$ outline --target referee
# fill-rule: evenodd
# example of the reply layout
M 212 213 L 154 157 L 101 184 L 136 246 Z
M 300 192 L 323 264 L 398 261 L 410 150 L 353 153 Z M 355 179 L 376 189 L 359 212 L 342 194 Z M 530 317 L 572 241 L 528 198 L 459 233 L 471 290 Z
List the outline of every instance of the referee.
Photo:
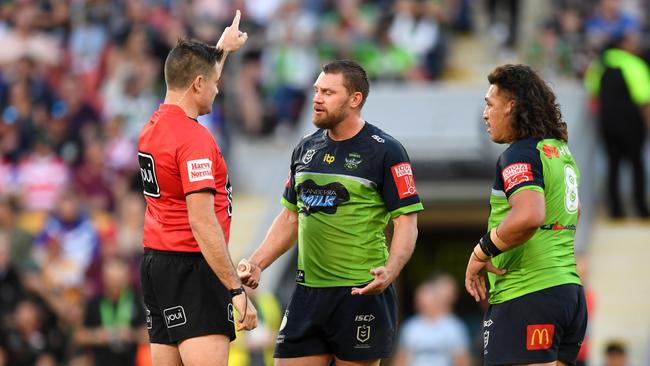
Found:
M 257 322 L 256 310 L 248 299 L 232 263 L 227 247 L 232 212 L 231 203 L 232 193 L 225 162 L 215 141 L 208 131 L 196 121 L 197 116 L 209 113 L 218 90 L 218 84 L 227 54 L 240 48 L 246 41 L 248 35 L 239 31 L 240 12 L 238 10 L 231 26 L 226 28 L 216 47 L 189 40 L 180 40 L 175 48 L 170 51 L 165 63 L 165 78 L 167 89 L 165 101 L 144 126 L 138 138 L 138 157 L 147 205 L 145 216 L 144 241 L 145 252 L 141 266 L 141 276 L 153 365 L 227 365 L 229 344 L 235 337 L 233 306 L 239 314 L 237 329 L 254 329 Z

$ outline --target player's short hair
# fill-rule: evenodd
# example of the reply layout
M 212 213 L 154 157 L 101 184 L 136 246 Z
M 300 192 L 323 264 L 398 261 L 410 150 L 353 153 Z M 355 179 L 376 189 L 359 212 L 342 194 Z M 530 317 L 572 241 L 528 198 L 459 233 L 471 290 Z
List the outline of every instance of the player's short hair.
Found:
M 361 65 L 354 61 L 350 60 L 337 60 L 328 63 L 322 66 L 322 71 L 326 74 L 342 74 L 344 85 L 348 93 L 361 92 L 362 94 L 362 99 L 360 107 L 363 107 L 369 93 L 369 83 L 367 74 Z
M 488 76 L 489 83 L 498 87 L 500 92 L 505 92 L 515 100 L 515 116 L 513 126 L 516 140 L 529 137 L 541 138 L 552 137 L 568 142 L 567 124 L 563 121 L 560 107 L 552 90 L 536 72 L 526 65 L 520 65 L 506 64 L 495 68 Z
M 223 50 L 217 48 L 198 41 L 185 39 L 179 39 L 176 46 L 170 51 L 165 61 L 164 70 L 166 84 L 168 89 L 176 89 L 187 88 L 190 84 L 198 75 L 202 75 L 206 77 L 212 72 L 214 65 L 222 59 L 223 55 Z

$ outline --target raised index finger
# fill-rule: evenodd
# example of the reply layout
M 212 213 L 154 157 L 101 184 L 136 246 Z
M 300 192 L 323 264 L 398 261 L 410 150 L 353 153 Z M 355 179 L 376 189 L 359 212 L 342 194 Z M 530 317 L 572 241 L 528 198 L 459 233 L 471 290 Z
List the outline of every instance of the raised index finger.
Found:
M 236 13 L 232 23 L 231 26 L 232 27 L 238 30 L 239 25 L 241 16 L 241 14 L 240 10 L 236 10 Z

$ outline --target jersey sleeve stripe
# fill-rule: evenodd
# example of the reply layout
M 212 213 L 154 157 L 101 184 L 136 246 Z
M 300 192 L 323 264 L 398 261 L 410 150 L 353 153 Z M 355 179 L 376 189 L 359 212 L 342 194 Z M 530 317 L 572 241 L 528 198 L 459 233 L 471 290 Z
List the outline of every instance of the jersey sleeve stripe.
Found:
M 419 202 L 414 204 L 413 204 L 399 208 L 390 212 L 391 218 L 393 219 L 401 215 L 410 213 L 414 212 L 418 212 L 424 210 L 423 204 Z
M 541 193 L 544 194 L 544 189 L 541 187 L 530 182 L 526 185 L 521 186 L 516 189 L 516 190 L 509 194 L 508 195 L 509 198 L 512 197 L 519 192 L 525 190 L 533 190 Z
M 186 197 L 191 194 L 195 193 L 204 192 L 210 192 L 213 194 L 217 193 L 216 192 L 216 189 L 211 187 L 204 187 L 206 188 L 201 188 L 196 190 L 190 191 L 186 193 L 185 194 Z
M 299 209 L 297 205 L 290 202 L 284 197 L 282 197 L 281 200 L 281 204 L 288 209 L 292 211 L 297 212 L 299 211 Z

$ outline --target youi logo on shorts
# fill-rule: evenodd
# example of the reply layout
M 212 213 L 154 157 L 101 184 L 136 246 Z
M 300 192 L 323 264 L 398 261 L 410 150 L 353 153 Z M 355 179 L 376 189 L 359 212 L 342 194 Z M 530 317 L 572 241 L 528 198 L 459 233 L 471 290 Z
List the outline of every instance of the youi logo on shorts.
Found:
M 167 327 L 170 328 L 183 325 L 187 322 L 187 320 L 183 306 L 176 306 L 170 308 L 164 309 L 163 313 Z

